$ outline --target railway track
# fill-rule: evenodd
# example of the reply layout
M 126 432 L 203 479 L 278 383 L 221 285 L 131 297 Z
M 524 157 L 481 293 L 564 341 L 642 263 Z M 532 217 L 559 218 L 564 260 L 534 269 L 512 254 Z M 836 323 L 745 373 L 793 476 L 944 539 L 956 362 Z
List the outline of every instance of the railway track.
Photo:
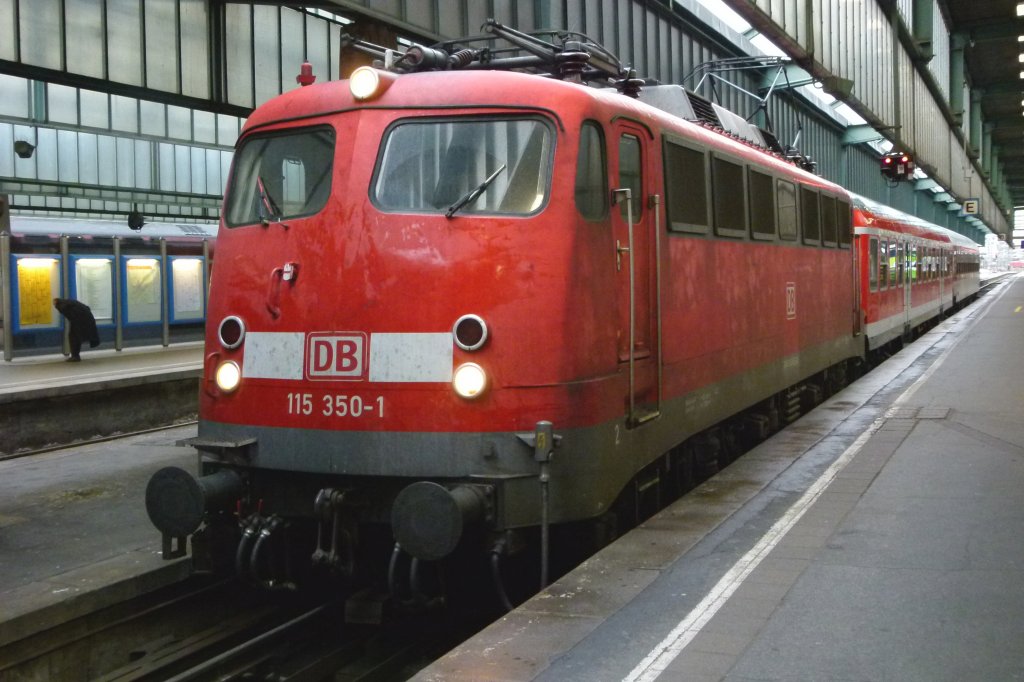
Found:
M 375 681 L 404 680 L 484 625 L 463 613 L 435 611 L 401 616 L 379 626 L 345 624 L 343 600 L 325 601 L 294 593 L 267 594 L 235 582 L 194 577 L 179 584 L 89 614 L 0 648 L 0 679 L 108 682 L 273 680 L 277 682 L 315 682 L 320 680 Z
M 109 442 L 142 435 L 164 431 L 180 427 L 199 424 L 197 419 L 191 419 L 157 426 L 90 438 L 69 443 L 56 443 L 38 447 L 21 449 L 8 453 L 0 453 L 0 462 L 15 459 L 34 456 L 81 446 Z

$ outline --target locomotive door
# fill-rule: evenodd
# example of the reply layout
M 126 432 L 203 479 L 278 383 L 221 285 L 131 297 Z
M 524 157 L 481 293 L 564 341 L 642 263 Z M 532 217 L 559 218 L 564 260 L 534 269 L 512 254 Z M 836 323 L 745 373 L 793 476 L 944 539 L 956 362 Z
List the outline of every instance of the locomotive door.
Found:
M 660 205 L 651 192 L 652 182 L 650 145 L 651 135 L 646 129 L 621 120 L 615 127 L 617 142 L 611 146 L 615 149 L 613 203 L 612 217 L 618 292 L 618 353 L 620 366 L 625 366 L 629 376 L 627 425 L 631 428 L 652 420 L 659 415 L 660 381 L 658 343 L 655 327 L 656 320 L 658 228 Z

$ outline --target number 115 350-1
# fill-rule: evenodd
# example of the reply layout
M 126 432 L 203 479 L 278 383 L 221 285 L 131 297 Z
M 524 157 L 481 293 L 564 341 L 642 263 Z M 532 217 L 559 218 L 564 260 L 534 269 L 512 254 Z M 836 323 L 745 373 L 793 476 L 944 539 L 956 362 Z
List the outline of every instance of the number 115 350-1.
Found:
M 384 397 L 380 396 L 364 398 L 358 395 L 336 395 L 328 394 L 316 397 L 313 393 L 289 392 L 287 396 L 287 414 L 292 415 L 299 415 L 308 416 L 317 413 L 327 417 L 350 417 L 354 418 L 371 417 L 383 418 L 385 409 Z

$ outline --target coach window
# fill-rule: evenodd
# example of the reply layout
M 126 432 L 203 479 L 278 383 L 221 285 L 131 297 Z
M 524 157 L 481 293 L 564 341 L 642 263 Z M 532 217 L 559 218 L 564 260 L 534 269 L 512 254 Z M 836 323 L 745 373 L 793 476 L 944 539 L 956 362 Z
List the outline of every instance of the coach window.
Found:
M 888 242 L 884 240 L 880 240 L 879 244 L 878 273 L 878 286 L 879 290 L 885 290 L 888 286 L 889 271 L 888 246 Z
M 775 194 L 773 186 L 773 180 L 771 176 L 749 168 L 748 173 L 748 180 L 751 234 L 753 238 L 770 240 L 774 238 L 776 231 L 776 225 Z
M 841 248 L 849 248 L 852 241 L 852 216 L 850 204 L 842 200 L 837 200 L 836 207 L 838 238 L 838 243 Z
M 821 221 L 823 242 L 827 245 L 832 246 L 836 246 L 838 242 L 838 226 L 836 216 L 836 198 L 825 195 L 821 195 L 820 202 Z
M 744 185 L 744 169 L 742 165 L 713 155 L 712 160 L 712 185 L 715 233 L 724 236 L 742 237 L 746 235 L 746 215 Z
M 690 148 L 666 139 L 665 144 L 665 169 L 668 222 L 671 230 L 681 232 L 706 233 L 709 225 L 708 214 L 707 171 L 706 154 L 701 150 Z
M 904 274 L 906 265 L 905 254 L 905 245 L 898 242 L 896 252 L 897 276 L 897 286 L 902 286 L 904 282 Z
M 869 263 L 868 267 L 869 283 L 869 287 L 871 291 L 877 291 L 878 287 L 879 268 L 878 249 L 879 246 L 877 238 L 871 237 L 869 240 Z
M 900 251 L 895 241 L 889 241 L 888 259 L 889 274 L 888 281 L 890 287 L 894 287 L 902 281 L 899 275 L 901 271 L 901 266 L 899 265 Z
M 640 141 L 637 137 L 630 135 L 623 135 L 619 142 L 619 179 L 618 188 L 629 188 L 631 192 L 632 220 L 634 224 L 640 222 L 643 207 L 642 196 L 642 177 L 641 166 L 642 162 Z M 624 201 L 620 206 L 621 215 L 624 221 L 627 217 L 627 205 Z
M 815 190 L 801 186 L 800 191 L 801 212 L 803 229 L 803 241 L 806 243 L 819 244 L 821 237 L 821 226 L 819 210 L 819 195 Z
M 777 183 L 777 202 L 779 233 L 781 239 L 792 241 L 798 239 L 798 219 L 796 199 L 796 189 L 794 184 L 780 179 Z
M 606 216 L 608 200 L 605 145 L 603 135 L 599 126 L 592 122 L 585 122 L 581 128 L 575 187 L 575 204 L 582 217 L 589 221 L 601 220 Z

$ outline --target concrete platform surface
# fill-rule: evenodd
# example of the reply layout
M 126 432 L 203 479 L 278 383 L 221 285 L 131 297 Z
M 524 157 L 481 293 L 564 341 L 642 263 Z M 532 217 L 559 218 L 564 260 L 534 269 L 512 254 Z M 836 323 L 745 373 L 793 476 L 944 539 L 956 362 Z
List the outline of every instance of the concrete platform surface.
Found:
M 0 462 L 0 647 L 98 607 L 182 579 L 191 570 L 187 560 L 164 562 L 160 557 L 160 537 L 149 521 L 144 504 L 145 485 L 152 473 L 165 465 L 193 469 L 197 458 L 192 448 L 174 446 L 175 441 L 196 435 L 195 424 L 120 440 L 83 446 Z
M 150 377 L 185 376 L 196 377 L 202 365 L 203 342 L 188 342 L 167 347 L 153 346 L 127 348 L 119 351 L 104 348 L 83 351 L 82 362 L 76 363 L 66 362 L 63 355 L 51 355 L 16 358 L 9 362 L 0 362 L 0 404 L 56 395 L 65 395 L 94 390 L 98 387 L 115 388 L 129 382 L 137 383 Z
M 81 362 L 69 363 L 60 355 L 26 357 L 0 364 L 0 459 L 47 447 L 58 446 L 194 420 L 196 416 L 203 355 L 202 342 L 192 342 L 166 347 L 157 346 L 130 348 L 119 351 L 104 349 L 83 352 Z
M 1015 355 L 1024 332 L 1024 280 L 1015 277 L 923 336 L 881 366 L 559 581 L 420 673 L 414 680 L 652 681 L 989 680 L 1024 679 L 1024 479 L 1024 366 Z

